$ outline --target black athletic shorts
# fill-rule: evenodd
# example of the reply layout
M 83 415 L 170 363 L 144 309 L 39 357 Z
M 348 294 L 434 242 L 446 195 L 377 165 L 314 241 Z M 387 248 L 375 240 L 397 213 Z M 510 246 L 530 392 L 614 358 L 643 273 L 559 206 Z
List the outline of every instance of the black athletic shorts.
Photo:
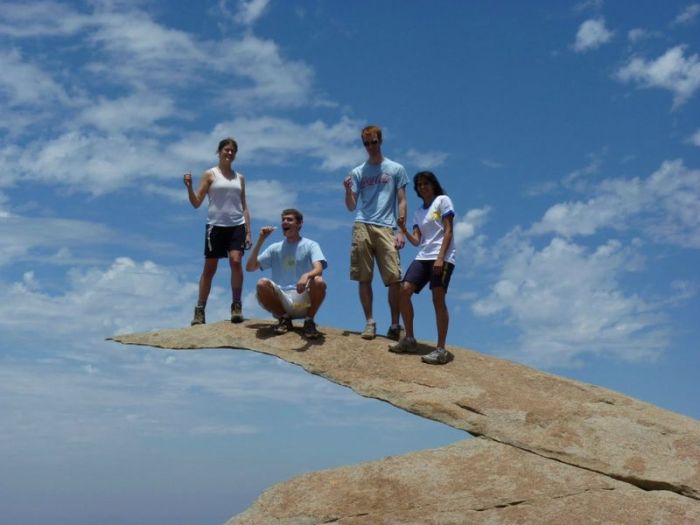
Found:
M 244 251 L 246 232 L 245 225 L 241 225 L 229 227 L 210 225 L 206 225 L 204 254 L 205 258 L 227 258 L 229 251 L 234 250 L 242 252 Z
M 455 265 L 448 262 L 444 263 L 443 269 L 441 273 L 437 274 L 433 272 L 433 267 L 435 260 L 414 260 L 409 267 L 403 280 L 412 283 L 416 288 L 415 293 L 418 294 L 428 282 L 431 290 L 435 287 L 442 287 L 447 291 L 453 270 Z

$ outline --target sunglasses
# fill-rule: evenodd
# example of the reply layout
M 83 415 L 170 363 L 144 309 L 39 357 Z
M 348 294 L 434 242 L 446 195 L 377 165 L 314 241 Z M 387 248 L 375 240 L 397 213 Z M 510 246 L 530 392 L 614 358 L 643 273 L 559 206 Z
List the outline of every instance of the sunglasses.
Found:
M 367 141 L 363 141 L 364 146 L 366 147 L 371 145 L 375 145 L 379 143 L 380 142 L 376 139 L 372 139 L 374 140 Z

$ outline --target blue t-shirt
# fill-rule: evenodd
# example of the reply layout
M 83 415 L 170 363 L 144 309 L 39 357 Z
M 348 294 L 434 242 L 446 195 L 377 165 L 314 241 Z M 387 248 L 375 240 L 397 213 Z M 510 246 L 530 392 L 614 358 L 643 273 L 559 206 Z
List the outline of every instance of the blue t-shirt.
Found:
M 317 261 L 321 262 L 323 269 L 327 268 L 327 262 L 318 243 L 306 238 L 302 238 L 296 243 L 285 240 L 274 243 L 264 250 L 258 257 L 261 270 L 272 269 L 272 280 L 283 289 L 290 289 L 295 287 L 302 274 L 309 272 L 313 269 L 313 263 Z
M 384 157 L 380 164 L 372 164 L 367 161 L 352 170 L 350 174 L 353 183 L 352 191 L 358 195 L 357 210 L 355 221 L 383 226 L 396 227 L 397 205 L 397 195 L 398 189 L 403 188 L 407 185 L 408 179 L 405 169 L 402 165 Z

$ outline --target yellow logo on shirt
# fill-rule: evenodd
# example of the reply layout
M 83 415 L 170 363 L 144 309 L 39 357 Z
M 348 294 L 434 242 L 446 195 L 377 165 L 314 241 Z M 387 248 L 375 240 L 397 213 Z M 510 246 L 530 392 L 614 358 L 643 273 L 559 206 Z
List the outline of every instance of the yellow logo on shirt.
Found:
M 431 219 L 437 221 L 439 221 L 441 217 L 440 218 L 440 214 L 438 210 L 434 210 L 431 214 Z

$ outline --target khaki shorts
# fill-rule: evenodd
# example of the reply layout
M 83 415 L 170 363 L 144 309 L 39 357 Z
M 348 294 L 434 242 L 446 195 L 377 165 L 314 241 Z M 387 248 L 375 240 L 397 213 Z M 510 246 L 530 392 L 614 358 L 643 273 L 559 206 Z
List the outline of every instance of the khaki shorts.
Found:
M 399 253 L 395 246 L 395 236 L 391 227 L 355 222 L 353 226 L 350 268 L 350 279 L 362 282 L 372 281 L 373 275 L 374 261 L 376 260 L 383 282 L 387 286 L 401 280 L 401 271 Z

